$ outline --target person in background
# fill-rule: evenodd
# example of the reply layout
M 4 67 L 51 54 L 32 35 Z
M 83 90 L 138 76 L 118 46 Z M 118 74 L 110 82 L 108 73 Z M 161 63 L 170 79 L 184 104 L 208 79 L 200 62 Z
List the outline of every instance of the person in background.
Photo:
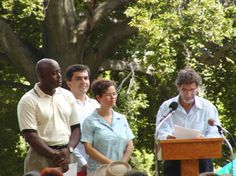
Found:
M 36 171 L 30 171 L 26 173 L 22 176 L 40 176 L 40 172 Z
M 123 175 L 132 169 L 130 165 L 126 162 L 120 161 L 114 161 L 108 164 L 104 164 L 97 168 L 95 172 L 95 176 L 125 176 Z
M 221 176 L 213 172 L 205 172 L 203 173 L 202 173 L 198 176 Z
M 55 168 L 46 168 L 41 171 L 40 176 L 63 176 L 63 173 L 59 170 L 61 169 Z
M 99 103 L 94 99 L 88 97 L 87 93 L 89 89 L 90 85 L 90 79 L 89 81 L 90 75 L 90 70 L 88 66 L 80 64 L 76 64 L 69 66 L 66 71 L 67 86 L 68 86 L 70 90 L 73 94 L 76 99 L 77 105 L 79 110 L 79 114 L 81 127 L 82 130 L 82 125 L 85 118 L 91 114 L 96 108 L 100 107 Z M 76 154 L 78 165 L 78 174 L 83 174 L 80 172 L 84 172 L 84 175 L 86 175 L 87 169 L 87 162 L 88 156 L 85 151 L 83 143 L 79 143 L 75 149 L 74 152 L 75 156 Z
M 228 174 L 228 176 L 231 172 L 232 166 L 233 168 L 233 175 L 235 176 L 236 174 L 236 159 L 234 159 L 233 162 L 231 162 L 227 164 L 220 169 L 215 172 L 220 175 L 225 174 L 225 175 Z
M 148 176 L 147 173 L 139 171 L 136 171 L 135 170 L 127 172 L 123 175 L 126 176 Z
M 94 176 L 96 169 L 103 164 L 108 164 L 112 162 L 117 160 L 121 161 L 128 162 L 132 153 L 133 149 L 133 144 L 132 140 L 134 136 L 124 115 L 121 114 L 113 110 L 113 108 L 116 104 L 117 97 L 116 86 L 115 82 L 110 80 L 102 79 L 98 79 L 93 82 L 91 87 L 93 93 L 97 100 L 100 104 L 100 108 L 96 109 L 93 113 L 84 120 L 83 124 L 81 141 L 84 143 L 86 152 L 89 156 L 88 163 L 88 168 L 87 172 L 88 176 Z
M 58 62 L 52 59 L 45 58 L 38 61 L 36 65 L 36 71 L 39 82 L 35 84 L 34 88 L 27 92 L 21 99 L 18 104 L 17 111 L 18 119 L 20 130 L 24 138 L 30 147 L 26 156 L 24 166 L 24 173 L 34 170 L 39 172 L 46 167 L 59 167 L 65 173 L 69 168 L 69 163 L 74 162 L 72 151 L 77 145 L 80 139 L 80 127 L 79 114 L 75 99 L 72 93 L 69 91 L 60 87 L 62 83 L 61 71 Z
M 216 127 L 208 125 L 208 120 L 211 119 L 220 124 L 218 116 L 218 112 L 215 106 L 209 101 L 203 98 L 198 96 L 199 92 L 200 86 L 202 82 L 200 75 L 191 68 L 186 68 L 179 71 L 177 78 L 175 82 L 179 93 L 177 96 L 166 101 L 161 105 L 158 111 L 156 119 L 156 127 L 160 122 L 162 118 L 170 111 L 169 106 L 172 102 L 178 102 L 178 107 L 175 112 L 170 118 L 166 119 L 160 128 L 156 130 L 155 135 L 155 139 L 157 140 L 175 139 L 174 130 L 174 126 L 177 125 L 187 128 L 195 129 L 200 131 L 202 136 L 200 137 L 205 137 L 209 138 L 216 137 L 220 137 Z M 175 160 L 171 161 L 164 161 L 164 176 L 180 176 L 180 162 Z M 213 164 L 211 159 L 206 159 L 202 160 L 199 160 L 199 173 L 213 171 Z

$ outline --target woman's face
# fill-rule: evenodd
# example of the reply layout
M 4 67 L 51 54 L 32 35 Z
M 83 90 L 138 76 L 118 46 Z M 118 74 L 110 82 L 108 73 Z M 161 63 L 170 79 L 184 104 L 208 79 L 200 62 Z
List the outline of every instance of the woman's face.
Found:
M 102 107 L 114 107 L 116 104 L 117 97 L 117 93 L 115 88 L 114 86 L 110 86 L 102 95 L 103 96 L 97 96 L 97 100 L 98 100 Z

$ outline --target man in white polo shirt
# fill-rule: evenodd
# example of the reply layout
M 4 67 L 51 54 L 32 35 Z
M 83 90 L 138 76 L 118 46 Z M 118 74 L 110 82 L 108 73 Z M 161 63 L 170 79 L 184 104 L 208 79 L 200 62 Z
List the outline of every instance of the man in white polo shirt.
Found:
M 80 120 L 81 128 L 82 130 L 82 125 L 85 118 L 91 114 L 96 108 L 100 107 L 99 103 L 94 99 L 88 97 L 87 93 L 89 89 L 90 85 L 90 79 L 89 81 L 90 74 L 90 70 L 88 66 L 80 64 L 75 64 L 68 67 L 66 73 L 67 84 L 73 94 L 77 100 L 77 104 L 79 111 Z M 83 143 L 79 143 L 77 147 L 75 148 L 74 152 L 77 158 L 78 166 L 78 172 L 84 172 L 84 174 L 86 174 L 87 168 L 87 161 L 88 157 L 85 151 Z
M 46 167 L 59 167 L 65 173 L 68 169 L 68 164 L 74 161 L 72 151 L 77 145 L 80 139 L 80 127 L 79 114 L 75 99 L 72 93 L 69 91 L 60 87 L 62 82 L 61 72 L 59 64 L 53 59 L 44 58 L 38 61 L 36 65 L 36 70 L 39 82 L 35 84 L 34 88 L 29 91 L 23 96 L 18 104 L 18 118 L 20 130 L 23 136 L 30 147 L 25 160 L 24 169 L 24 173 L 34 170 L 39 172 Z

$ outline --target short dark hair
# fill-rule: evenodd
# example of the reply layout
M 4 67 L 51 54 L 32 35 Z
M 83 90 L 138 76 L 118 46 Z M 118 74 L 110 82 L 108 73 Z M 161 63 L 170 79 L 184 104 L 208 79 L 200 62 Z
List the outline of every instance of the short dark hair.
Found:
M 180 70 L 178 74 L 175 82 L 176 86 L 179 86 L 183 84 L 190 84 L 195 82 L 198 85 L 196 86 L 200 86 L 202 83 L 202 79 L 200 75 L 194 70 L 190 68 L 186 68 L 181 70 Z
M 102 96 L 105 91 L 106 93 L 106 91 L 110 86 L 114 86 L 116 89 L 116 83 L 114 81 L 105 79 L 104 78 L 101 78 L 94 80 L 91 85 L 91 87 L 94 97 L 98 96 L 96 95 Z
M 59 64 L 56 60 L 48 58 L 42 58 L 44 59 L 40 59 L 36 64 L 36 73 L 40 78 L 45 71 L 46 70 L 51 69 L 50 65 L 51 66 L 55 64 L 58 64 L 59 66 Z
M 74 72 L 82 72 L 87 71 L 88 73 L 89 78 L 90 76 L 90 68 L 88 66 L 81 64 L 72 64 L 74 65 L 70 65 L 66 70 L 66 77 L 67 81 L 70 81 L 72 78 Z

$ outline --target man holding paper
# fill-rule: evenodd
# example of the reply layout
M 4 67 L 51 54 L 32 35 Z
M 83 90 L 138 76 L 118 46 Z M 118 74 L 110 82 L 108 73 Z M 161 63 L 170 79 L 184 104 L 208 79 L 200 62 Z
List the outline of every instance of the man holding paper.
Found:
M 179 93 L 177 96 L 166 101 L 161 105 L 158 111 L 156 121 L 156 127 L 155 138 L 156 140 L 175 139 L 175 126 L 182 127 L 187 129 L 191 129 L 201 131 L 199 137 L 210 137 L 208 138 L 216 137 L 220 137 L 216 127 L 208 125 L 208 119 L 213 119 L 220 124 L 218 116 L 218 112 L 215 106 L 209 101 L 203 98 L 198 96 L 200 86 L 202 82 L 200 75 L 191 68 L 181 69 L 175 82 Z M 164 161 L 164 176 L 180 176 L 180 161 Z M 199 160 L 199 171 L 200 173 L 209 171 L 213 171 L 213 164 L 211 159 L 207 159 L 203 160 Z M 171 110 L 169 106 L 173 102 L 178 102 L 178 107 L 173 114 L 164 120 L 160 126 L 159 124 L 163 119 Z

